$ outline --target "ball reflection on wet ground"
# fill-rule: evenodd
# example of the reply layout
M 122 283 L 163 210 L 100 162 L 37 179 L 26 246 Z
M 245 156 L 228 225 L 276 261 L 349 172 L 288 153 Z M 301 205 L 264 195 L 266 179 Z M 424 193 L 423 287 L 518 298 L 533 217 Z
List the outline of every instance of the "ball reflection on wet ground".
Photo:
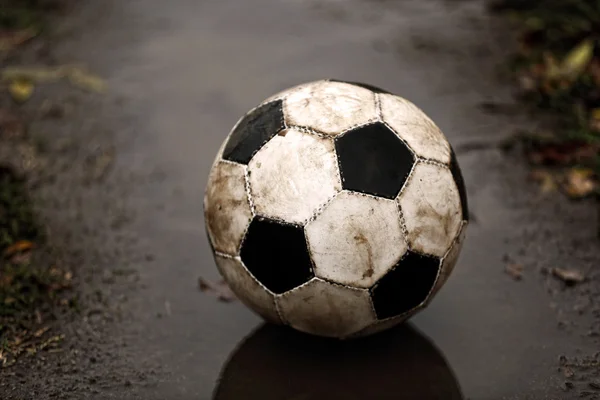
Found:
M 377 399 L 393 399 L 446 400 L 463 399 L 459 383 L 445 358 L 432 342 L 410 324 L 405 324 L 371 337 L 345 341 L 308 336 L 285 327 L 264 324 L 244 339 L 232 353 L 223 368 L 213 395 L 214 400 L 260 399 L 264 400 Z

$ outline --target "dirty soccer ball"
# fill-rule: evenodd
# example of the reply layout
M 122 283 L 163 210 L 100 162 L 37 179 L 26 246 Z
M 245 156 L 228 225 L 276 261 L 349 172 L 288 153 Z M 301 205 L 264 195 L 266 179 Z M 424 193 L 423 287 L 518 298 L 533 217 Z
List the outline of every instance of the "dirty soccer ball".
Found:
M 368 335 L 391 327 L 409 318 L 427 305 L 446 281 L 458 259 L 468 222 L 467 198 L 461 173 L 451 146 L 436 124 L 411 102 L 378 88 L 358 83 L 322 80 L 296 86 L 267 99 L 240 119 L 224 142 L 211 169 L 204 200 L 206 228 L 219 271 L 241 301 L 269 322 L 288 325 L 300 331 L 322 336 L 345 338 Z

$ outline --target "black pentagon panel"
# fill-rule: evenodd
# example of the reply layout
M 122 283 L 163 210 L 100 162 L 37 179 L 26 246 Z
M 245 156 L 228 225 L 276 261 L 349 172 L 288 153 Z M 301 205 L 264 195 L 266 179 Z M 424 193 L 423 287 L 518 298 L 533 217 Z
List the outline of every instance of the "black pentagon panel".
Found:
M 462 210 L 463 220 L 469 221 L 469 214 L 467 194 L 465 185 L 463 177 L 455 154 L 453 150 L 451 152 L 451 162 L 450 166 L 451 172 L 458 189 L 461 203 L 461 208 Z
M 403 142 L 384 123 L 378 122 L 359 127 L 348 132 L 335 141 L 336 149 L 344 189 L 375 195 L 391 199 L 395 198 L 406 181 L 415 161 L 413 154 Z
M 223 159 L 243 164 L 248 164 L 252 157 L 260 148 L 280 131 L 284 128 L 283 101 L 277 100 L 260 106 L 246 115 L 240 122 L 231 134 L 223 152 Z
M 392 317 L 408 312 L 425 301 L 435 283 L 441 263 L 438 257 L 422 255 L 414 252 L 408 251 L 396 265 L 393 269 L 381 278 L 371 291 L 375 310 L 378 320 Z
M 375 93 L 380 93 L 391 94 L 390 92 L 376 86 L 359 82 L 351 81 L 347 81 L 331 79 L 328 81 L 333 82 L 345 83 L 349 84 L 367 89 Z
M 255 217 L 250 225 L 241 249 L 241 259 L 254 277 L 273 293 L 280 294 L 296 287 L 310 280 L 313 276 L 311 261 L 302 227 L 286 224 L 260 217 Z

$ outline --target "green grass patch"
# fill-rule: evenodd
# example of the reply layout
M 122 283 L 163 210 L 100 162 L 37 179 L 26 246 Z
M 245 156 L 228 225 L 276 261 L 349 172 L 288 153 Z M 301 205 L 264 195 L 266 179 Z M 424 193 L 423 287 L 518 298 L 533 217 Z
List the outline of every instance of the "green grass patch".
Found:
M 519 47 L 507 63 L 512 75 L 520 86 L 519 98 L 533 111 L 548 117 L 549 122 L 543 132 L 534 132 L 528 136 L 524 148 L 530 162 L 537 165 L 550 165 L 565 168 L 582 168 L 590 171 L 583 186 L 585 190 L 577 191 L 577 197 L 598 194 L 598 178 L 600 174 L 600 0 L 501 0 L 491 3 L 492 10 L 505 16 L 518 32 Z

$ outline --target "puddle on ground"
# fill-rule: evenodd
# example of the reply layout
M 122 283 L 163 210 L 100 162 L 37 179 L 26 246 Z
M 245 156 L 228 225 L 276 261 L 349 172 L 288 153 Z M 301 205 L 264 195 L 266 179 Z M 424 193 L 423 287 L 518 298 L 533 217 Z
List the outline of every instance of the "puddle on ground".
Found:
M 137 189 L 133 202 L 139 217 L 134 227 L 155 261 L 141 267 L 143 290 L 128 304 L 135 318 L 127 323 L 133 338 L 130 343 L 140 365 L 157 364 L 170 373 L 151 385 L 128 388 L 146 399 L 163 398 L 230 399 L 251 398 L 270 399 L 363 398 L 460 398 L 483 399 L 552 398 L 560 383 L 555 376 L 557 355 L 574 349 L 556 327 L 556 319 L 541 286 L 533 278 L 516 283 L 503 274 L 503 256 L 516 250 L 504 243 L 520 225 L 517 214 L 505 203 L 497 167 L 503 160 L 496 152 L 470 153 L 459 157 L 469 194 L 469 203 L 479 222 L 471 224 L 456 271 L 428 309 L 412 319 L 415 327 L 405 326 L 359 343 L 332 344 L 267 326 L 257 328 L 261 321 L 239 303 L 223 303 L 197 291 L 197 278 L 219 279 L 204 231 L 202 202 L 208 171 L 219 146 L 238 118 L 265 98 L 292 85 L 325 77 L 366 82 L 404 96 L 426 110 L 454 144 L 474 136 L 503 136 L 513 125 L 512 119 L 481 114 L 477 104 L 490 96 L 508 101 L 508 91 L 491 83 L 494 59 L 480 54 L 495 54 L 498 45 L 479 2 L 403 1 L 352 1 L 322 2 L 259 0 L 245 1 L 146 0 L 116 3 L 101 35 L 93 32 L 72 39 L 71 50 L 108 72 L 113 93 L 126 100 L 122 110 L 132 127 L 122 133 L 133 147 L 121 151 L 120 168 L 142 171 L 162 170 L 167 179 Z M 170 315 L 156 318 L 167 303 Z

